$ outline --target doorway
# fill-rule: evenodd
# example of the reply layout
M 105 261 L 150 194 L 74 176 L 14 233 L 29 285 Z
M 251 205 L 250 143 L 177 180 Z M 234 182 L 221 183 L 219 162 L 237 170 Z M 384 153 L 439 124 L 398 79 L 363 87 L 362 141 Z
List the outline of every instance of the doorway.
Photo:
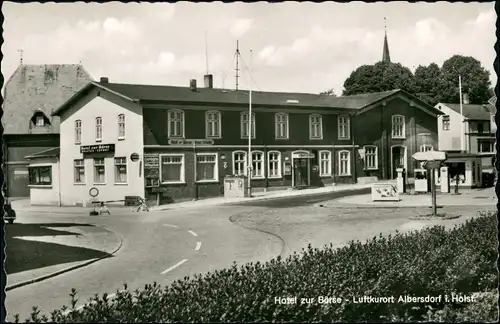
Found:
M 293 161 L 293 187 L 307 187 L 310 185 L 309 160 L 308 158 L 294 158 Z
M 396 169 L 401 168 L 403 168 L 408 172 L 406 160 L 406 147 L 404 146 L 392 146 L 391 149 L 391 179 L 395 179 L 397 177 L 397 173 Z

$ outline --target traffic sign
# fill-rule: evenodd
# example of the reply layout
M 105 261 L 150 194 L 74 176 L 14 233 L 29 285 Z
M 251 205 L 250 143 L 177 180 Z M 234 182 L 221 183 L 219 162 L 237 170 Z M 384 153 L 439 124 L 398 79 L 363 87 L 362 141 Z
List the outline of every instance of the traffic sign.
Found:
M 418 152 L 413 154 L 413 158 L 416 160 L 421 161 L 442 161 L 446 160 L 446 154 L 445 152 L 437 151 L 427 151 L 425 152 Z

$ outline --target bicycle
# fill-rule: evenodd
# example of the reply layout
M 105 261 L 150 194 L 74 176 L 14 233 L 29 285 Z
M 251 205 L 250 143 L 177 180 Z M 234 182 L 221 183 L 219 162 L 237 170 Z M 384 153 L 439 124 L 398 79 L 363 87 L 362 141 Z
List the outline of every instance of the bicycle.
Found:
M 142 211 L 146 211 L 148 212 L 150 211 L 148 205 L 147 207 L 146 200 L 143 198 L 139 198 L 140 205 L 138 206 L 137 211 L 138 212 L 142 210 Z

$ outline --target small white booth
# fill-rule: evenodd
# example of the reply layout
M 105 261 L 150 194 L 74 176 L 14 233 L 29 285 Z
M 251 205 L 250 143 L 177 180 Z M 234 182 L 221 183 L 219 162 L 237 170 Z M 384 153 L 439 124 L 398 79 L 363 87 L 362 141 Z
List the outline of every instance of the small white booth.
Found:
M 482 186 L 482 160 L 480 155 L 461 153 L 449 153 L 446 160 L 444 161 L 444 165 L 440 170 L 436 170 L 437 175 L 436 180 L 436 184 L 442 186 L 447 172 L 448 175 L 449 185 L 451 191 L 456 187 L 458 178 L 458 188 L 478 188 Z
M 247 177 L 241 176 L 226 176 L 224 180 L 224 198 L 239 198 L 248 197 L 248 184 Z
M 60 148 L 53 148 L 24 157 L 31 162 L 28 167 L 29 177 L 30 201 L 30 205 L 42 205 L 61 206 L 59 160 Z

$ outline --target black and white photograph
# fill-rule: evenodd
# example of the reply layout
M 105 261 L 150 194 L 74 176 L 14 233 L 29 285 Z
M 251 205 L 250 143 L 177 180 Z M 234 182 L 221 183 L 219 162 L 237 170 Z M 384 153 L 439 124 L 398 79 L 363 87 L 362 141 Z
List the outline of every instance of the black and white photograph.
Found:
M 498 219 L 497 204 L 497 70 L 497 2 L 263 2 L 34 2 L 6 1 L 0 4 L 2 15 L 1 71 L 2 205 L 2 323 L 354 323 L 491 323 L 499 321 Z

